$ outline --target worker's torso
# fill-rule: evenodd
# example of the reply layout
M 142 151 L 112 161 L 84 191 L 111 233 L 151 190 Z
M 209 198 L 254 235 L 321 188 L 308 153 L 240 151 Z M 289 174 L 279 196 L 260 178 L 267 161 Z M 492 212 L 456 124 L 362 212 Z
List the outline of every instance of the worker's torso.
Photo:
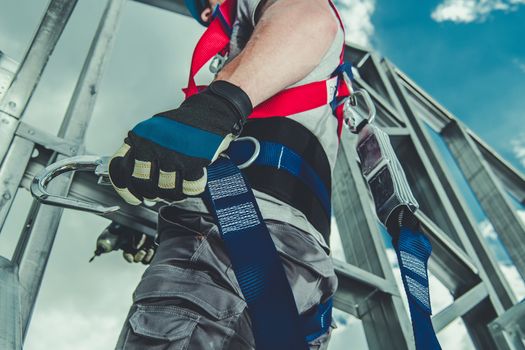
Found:
M 334 167 L 338 148 L 337 127 L 337 121 L 329 104 L 321 107 L 286 117 L 299 123 L 311 133 L 318 141 L 325 153 L 331 172 Z M 325 247 L 325 243 L 322 234 L 313 226 L 302 212 L 273 195 L 254 189 L 254 193 L 261 211 L 262 218 L 286 222 L 310 233 Z M 254 30 L 254 14 L 260 0 L 238 0 L 236 18 L 233 25 L 228 61 L 236 57 L 246 45 Z M 340 62 L 340 55 L 344 37 L 343 28 L 339 28 L 335 39 L 319 65 L 303 79 L 293 86 L 303 85 L 312 82 L 328 79 Z M 202 212 L 208 211 L 200 198 L 189 198 L 174 205 L 187 210 Z M 257 123 L 257 119 L 248 123 Z M 333 21 L 337 21 L 335 14 Z M 304 38 L 306 43 L 309 38 Z

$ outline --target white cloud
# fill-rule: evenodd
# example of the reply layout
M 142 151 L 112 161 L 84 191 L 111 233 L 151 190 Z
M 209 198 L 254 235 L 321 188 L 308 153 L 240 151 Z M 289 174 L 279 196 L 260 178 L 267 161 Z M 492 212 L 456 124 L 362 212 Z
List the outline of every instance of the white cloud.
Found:
M 515 11 L 520 4 L 525 4 L 525 0 L 445 0 L 435 8 L 431 15 L 432 19 L 438 22 L 450 21 L 458 23 L 467 23 L 485 20 L 489 14 L 495 11 L 504 11 L 506 12 Z
M 372 16 L 375 10 L 375 0 L 336 0 L 335 3 L 341 15 L 346 31 L 346 40 L 351 43 L 357 44 L 366 47 L 371 47 L 371 39 L 374 33 L 374 27 L 372 23 Z
M 345 350 L 349 348 L 348 343 L 349 339 L 352 339 L 352 349 L 368 349 L 366 338 L 362 322 L 357 318 L 338 309 L 334 309 L 333 313 L 333 317 L 337 323 L 337 328 L 332 331 L 332 334 L 328 349 L 331 350 Z
M 94 315 L 85 315 L 77 309 L 72 308 L 67 310 L 62 309 L 56 310 L 51 310 L 44 314 L 36 315 L 29 330 L 30 336 L 25 344 L 25 348 L 35 350 L 55 349 L 59 350 L 66 349 L 86 350 L 93 349 L 109 349 L 116 344 L 117 340 L 123 321 L 123 317 L 111 316 L 106 315 L 102 317 Z M 51 330 L 61 330 L 59 335 L 50 335 Z
M 501 264 L 500 262 L 499 266 L 503 274 L 509 283 L 511 288 L 515 295 L 518 300 L 522 300 L 525 296 L 525 283 L 519 273 L 516 267 L 513 265 Z
M 487 219 L 484 220 L 478 223 L 478 226 L 480 231 L 482 235 L 485 239 L 497 240 L 498 236 L 491 222 Z
M 525 133 L 522 133 L 510 141 L 511 147 L 512 147 L 512 151 L 517 159 L 524 168 L 525 166 Z M 525 72 L 525 64 L 523 67 L 523 71 Z
M 523 222 L 525 225 L 525 210 L 518 210 L 517 213 L 520 218 Z
M 489 244 L 489 246 L 496 255 L 501 270 L 508 283 L 518 300 L 525 298 L 525 283 L 521 277 L 516 267 L 512 262 L 500 240 L 498 235 L 490 221 L 486 219 L 478 223 L 478 226 L 482 235 Z M 525 210 L 517 210 L 516 213 L 525 224 Z
M 525 63 L 521 60 L 517 58 L 514 58 L 512 61 L 512 62 L 521 72 L 525 73 Z

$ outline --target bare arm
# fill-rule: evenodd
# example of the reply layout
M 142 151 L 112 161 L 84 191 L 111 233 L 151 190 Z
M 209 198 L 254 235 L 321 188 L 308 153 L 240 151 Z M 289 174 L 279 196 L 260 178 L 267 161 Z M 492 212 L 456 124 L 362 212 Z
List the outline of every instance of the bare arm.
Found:
M 239 55 L 234 59 L 218 74 L 217 79 L 225 80 L 242 88 L 249 96 L 254 107 L 275 94 L 302 79 L 307 75 L 317 66 L 332 43 L 338 30 L 338 24 L 332 15 L 330 6 L 327 0 L 268 0 L 265 4 L 261 5 L 260 18 L 248 43 Z

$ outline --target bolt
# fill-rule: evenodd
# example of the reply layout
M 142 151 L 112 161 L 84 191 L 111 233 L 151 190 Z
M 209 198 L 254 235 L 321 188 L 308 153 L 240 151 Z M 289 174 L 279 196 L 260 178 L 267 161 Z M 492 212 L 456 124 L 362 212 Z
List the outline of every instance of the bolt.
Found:
M 28 129 L 27 132 L 29 135 L 34 135 L 35 133 L 36 132 L 32 129 Z
M 77 151 L 76 147 L 70 147 L 70 148 L 69 150 L 72 155 L 74 155 L 78 152 Z
M 12 101 L 11 100 L 8 104 L 8 106 L 12 109 L 14 109 L 16 106 L 16 102 Z
M 501 325 L 499 323 L 495 323 L 491 325 L 491 328 L 496 331 L 501 331 L 502 329 Z
M 90 85 L 90 93 L 91 95 L 95 95 L 96 93 L 96 87 L 93 83 L 93 85 Z
M 6 201 L 11 199 L 11 194 L 8 192 L 4 192 L 4 194 L 2 196 L 3 199 L 6 200 Z
M 9 124 L 9 120 L 6 118 L 2 118 L 1 121 L 3 124 Z

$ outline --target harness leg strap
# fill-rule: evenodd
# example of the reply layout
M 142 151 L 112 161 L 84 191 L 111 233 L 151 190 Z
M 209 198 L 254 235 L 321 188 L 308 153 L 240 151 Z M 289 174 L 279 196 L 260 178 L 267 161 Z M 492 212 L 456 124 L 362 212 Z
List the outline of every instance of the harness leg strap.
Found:
M 215 218 L 221 235 L 223 239 L 241 290 L 247 303 L 257 350 L 271 350 L 308 349 L 292 292 L 279 256 L 258 208 L 253 194 L 236 165 L 228 159 L 221 157 L 208 167 L 208 181 L 206 194 L 211 211 Z

